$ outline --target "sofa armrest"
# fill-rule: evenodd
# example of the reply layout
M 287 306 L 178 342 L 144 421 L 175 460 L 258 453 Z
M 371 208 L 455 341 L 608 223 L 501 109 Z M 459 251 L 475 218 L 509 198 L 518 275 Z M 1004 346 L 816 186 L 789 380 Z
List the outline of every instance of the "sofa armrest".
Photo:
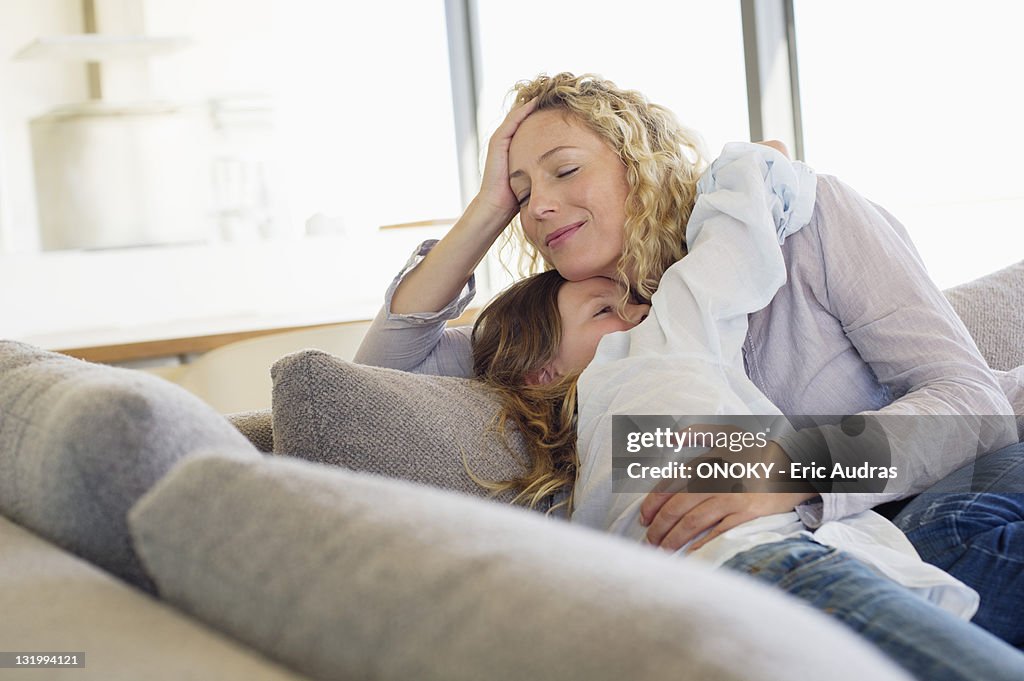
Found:
M 166 681 L 199 678 L 233 681 L 302 681 L 308 678 L 272 662 L 259 652 L 245 646 L 133 588 L 99 568 L 64 551 L 0 515 L 0 633 L 5 651 L 84 651 L 86 667 L 67 671 L 26 671 L 0 670 L 0 678 L 27 679 L 57 678 L 84 681 L 139 679 Z
M 274 441 L 272 423 L 272 413 L 270 409 L 265 409 L 228 414 L 226 418 L 260 451 L 266 453 L 273 452 Z

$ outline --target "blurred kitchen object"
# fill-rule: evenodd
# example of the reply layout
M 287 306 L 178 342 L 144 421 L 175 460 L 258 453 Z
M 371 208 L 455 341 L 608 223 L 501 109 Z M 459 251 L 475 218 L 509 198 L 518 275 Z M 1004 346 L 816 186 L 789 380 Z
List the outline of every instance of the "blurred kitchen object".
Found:
M 118 104 L 96 101 L 63 107 L 30 121 L 42 246 L 44 250 L 110 248 L 207 240 L 209 233 L 206 210 L 205 171 L 202 144 L 206 124 L 199 113 L 169 104 L 156 103 Z
M 41 239 L 43 250 L 111 248 L 208 240 L 210 233 L 207 160 L 203 150 L 210 131 L 202 109 L 149 99 L 146 59 L 188 47 L 190 40 L 184 37 L 139 35 L 143 28 L 141 5 L 132 11 L 130 4 L 85 0 L 82 7 L 86 34 L 42 37 L 16 55 L 17 59 L 71 60 L 84 62 L 89 85 L 90 100 L 62 106 L 30 121 Z
M 274 237 L 278 226 L 274 219 L 273 173 L 274 109 L 272 97 L 260 94 L 216 97 L 209 102 L 209 114 L 213 129 L 211 148 L 214 153 L 211 170 L 213 213 L 218 225 L 220 238 L 226 241 L 235 241 Z

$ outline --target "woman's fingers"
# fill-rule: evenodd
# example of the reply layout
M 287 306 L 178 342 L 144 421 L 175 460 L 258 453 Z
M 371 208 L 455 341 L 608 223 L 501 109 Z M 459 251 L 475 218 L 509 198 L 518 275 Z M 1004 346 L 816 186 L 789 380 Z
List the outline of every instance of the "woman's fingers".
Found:
M 509 139 L 514 135 L 515 131 L 524 120 L 535 110 L 537 103 L 537 98 L 532 98 L 524 103 L 514 106 L 507 115 L 499 129 L 507 127 L 511 128 L 507 135 Z
M 507 160 L 508 149 L 512 138 L 524 120 L 535 110 L 537 102 L 535 98 L 511 109 L 505 118 L 492 135 L 490 139 L 488 156 L 503 155 Z
M 755 143 L 771 147 L 779 151 L 788 158 L 790 158 L 789 150 L 783 142 L 779 140 L 762 140 Z
M 692 552 L 698 550 L 708 543 L 722 534 L 753 518 L 750 514 L 740 512 L 725 516 L 720 522 L 713 527 L 702 537 L 686 550 Z
M 706 508 L 696 513 L 692 512 L 712 495 L 681 492 L 669 495 L 651 520 L 646 533 L 647 541 L 652 545 L 670 548 L 679 548 L 713 523 L 704 524 L 704 513 L 710 510 Z M 664 545 L 671 534 L 674 543 L 669 546 Z M 674 544 L 678 539 L 683 539 L 682 543 Z
M 492 135 L 489 144 L 480 191 L 486 201 L 502 211 L 514 214 L 518 209 L 518 203 L 509 185 L 509 173 L 508 162 L 510 142 L 521 124 L 536 108 L 536 99 L 532 99 L 513 108 Z
M 675 494 L 672 492 L 651 492 L 646 495 L 641 505 L 640 512 L 640 521 L 643 526 L 649 526 L 662 507 Z
M 664 501 L 648 528 L 647 539 L 649 543 L 668 550 L 678 550 L 703 532 L 708 531 L 707 535 L 701 538 L 689 550 L 696 550 L 719 535 L 744 522 L 768 515 L 792 511 L 797 505 L 814 496 L 813 493 L 798 492 L 794 493 L 679 493 Z
M 661 548 L 672 551 L 678 550 L 722 521 L 730 513 L 718 497 L 707 497 L 695 506 L 686 511 L 669 529 L 658 544 Z

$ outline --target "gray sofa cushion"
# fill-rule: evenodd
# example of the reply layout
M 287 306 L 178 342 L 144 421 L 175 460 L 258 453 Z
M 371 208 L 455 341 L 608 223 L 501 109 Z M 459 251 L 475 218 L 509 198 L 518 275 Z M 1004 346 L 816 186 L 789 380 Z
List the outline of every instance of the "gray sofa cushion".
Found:
M 463 456 L 476 476 L 489 480 L 510 479 L 525 472 L 525 453 L 517 432 L 509 443 L 492 428 L 499 403 L 479 382 L 461 378 L 420 375 L 389 369 L 357 365 L 317 350 L 308 350 L 283 357 L 272 367 L 274 451 L 363 472 L 395 477 L 477 496 L 489 496 L 491 491 L 475 483 L 465 469 Z M 509 502 L 516 494 L 509 490 L 494 498 Z
M 993 369 L 1009 370 L 1024 364 L 1024 275 L 1024 260 L 993 273 L 945 291 L 947 298 L 970 332 L 983 355 Z
M 127 526 L 126 512 L 179 458 L 201 446 L 228 446 L 257 455 L 245 439 L 220 415 L 181 388 L 145 373 L 93 364 L 16 342 L 0 342 L 0 512 L 54 543 L 143 588 L 153 588 L 132 549 Z
M 611 679 L 881 680 L 905 677 L 858 637 L 801 603 L 750 580 L 520 509 L 425 487 L 282 457 L 240 458 L 206 453 L 185 459 L 138 503 L 129 516 L 137 548 L 165 600 L 311 677 L 328 679 L 432 680 Z

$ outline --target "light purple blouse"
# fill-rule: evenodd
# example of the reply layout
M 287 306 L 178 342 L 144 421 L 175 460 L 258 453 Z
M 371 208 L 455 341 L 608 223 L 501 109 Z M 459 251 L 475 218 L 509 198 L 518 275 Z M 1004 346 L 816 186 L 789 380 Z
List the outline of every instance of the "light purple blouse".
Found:
M 1018 441 L 1008 392 L 1019 389 L 1019 380 L 989 369 L 965 327 L 928 275 L 903 226 L 889 213 L 865 199 L 834 177 L 818 174 L 816 205 L 810 223 L 787 239 L 782 247 L 789 279 L 766 308 L 750 316 L 743 360 L 750 379 L 800 429 L 816 422 L 808 416 L 866 413 L 887 416 L 911 415 L 898 436 L 890 438 L 892 464 L 899 468 L 902 480 L 882 493 L 822 493 L 821 502 L 799 507 L 801 517 L 811 527 L 871 508 L 882 502 L 918 493 L 976 456 Z M 475 293 L 472 277 L 458 297 L 438 313 L 390 314 L 391 299 L 402 278 L 419 263 L 435 242 L 424 242 L 399 274 L 386 293 L 385 305 L 373 323 L 355 358 L 357 362 L 423 373 L 464 376 L 473 374 L 469 327 L 445 328 L 445 322 L 460 315 Z M 779 443 L 795 461 L 813 459 L 814 439 L 796 437 Z M 954 419 L 948 415 L 978 415 L 992 418 Z

